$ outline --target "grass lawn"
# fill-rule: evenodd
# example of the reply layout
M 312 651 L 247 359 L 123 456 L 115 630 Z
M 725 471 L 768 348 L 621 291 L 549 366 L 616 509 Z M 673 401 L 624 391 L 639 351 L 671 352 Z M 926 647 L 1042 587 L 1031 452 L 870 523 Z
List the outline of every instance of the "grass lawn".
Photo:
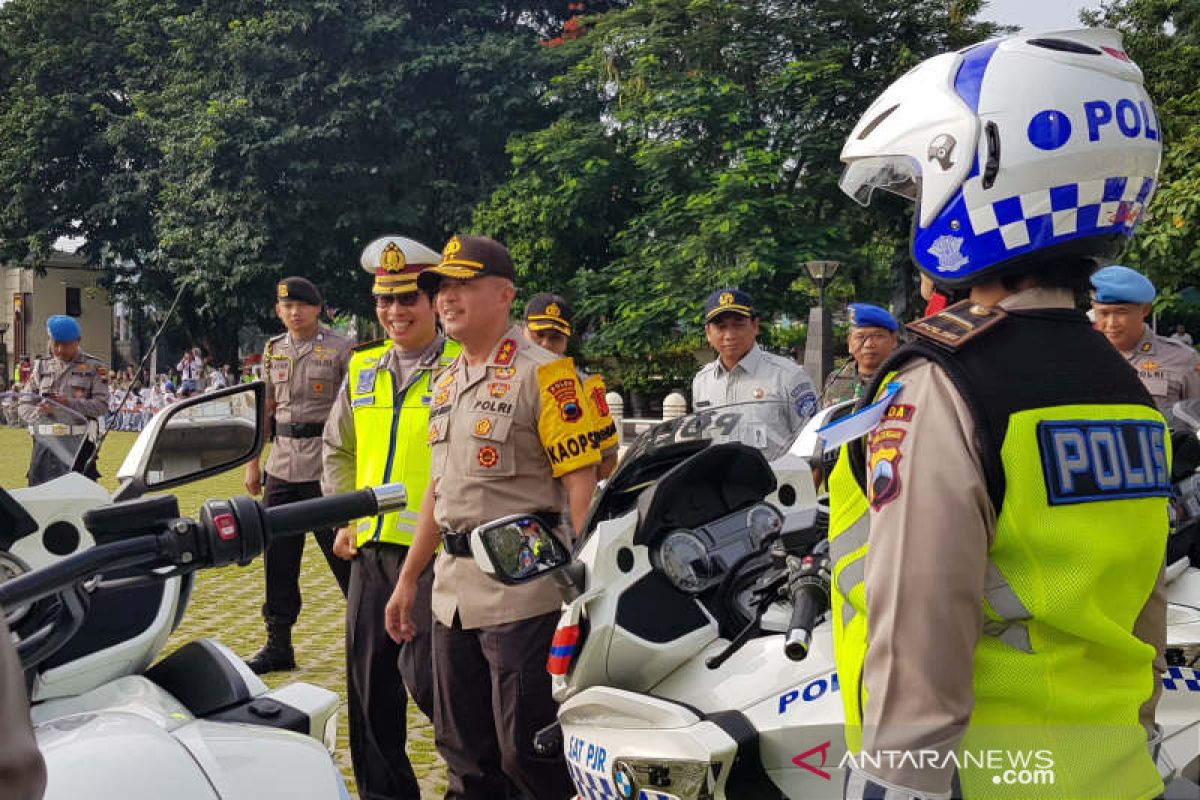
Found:
M 338 692 L 342 699 L 336 758 L 353 792 L 354 784 L 348 749 L 344 659 L 344 601 L 318 547 L 311 541 L 305 548 L 301 579 L 304 607 L 293 633 L 298 665 L 297 671 L 264 676 L 265 682 L 272 687 L 295 681 L 305 681 Z M 199 573 L 189 608 L 180 628 L 173 635 L 164 654 L 193 639 L 209 637 L 218 639 L 244 657 L 261 647 L 265 637 L 261 615 L 264 587 L 261 559 L 246 567 L 231 566 Z M 409 708 L 409 751 L 425 797 L 440 797 L 445 790 L 444 767 L 434 748 L 432 725 L 411 702 Z M 240 468 L 200 482 L 181 486 L 173 490 L 183 514 L 194 515 L 205 500 L 244 494 Z M 23 431 L 0 427 L 0 479 L 5 487 L 24 487 L 31 445 L 30 437 Z M 115 473 L 137 434 L 115 431 L 108 436 L 99 459 L 102 484 L 111 491 L 116 487 Z

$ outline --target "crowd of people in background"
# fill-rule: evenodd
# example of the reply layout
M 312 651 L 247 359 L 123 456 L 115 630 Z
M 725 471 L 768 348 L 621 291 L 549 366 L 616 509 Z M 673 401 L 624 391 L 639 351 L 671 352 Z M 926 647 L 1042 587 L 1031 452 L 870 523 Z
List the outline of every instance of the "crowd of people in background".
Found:
M 259 376 L 258 368 L 246 364 L 239 376 L 229 364 L 217 367 L 212 364 L 210 356 L 204 356 L 199 347 L 186 351 L 177 365 L 169 371 L 158 373 L 152 381 L 139 381 L 135 387 L 135 368 L 131 366 L 112 375 L 107 428 L 125 431 L 141 431 L 154 414 L 173 402 L 196 394 L 224 388 L 235 383 L 256 380 Z

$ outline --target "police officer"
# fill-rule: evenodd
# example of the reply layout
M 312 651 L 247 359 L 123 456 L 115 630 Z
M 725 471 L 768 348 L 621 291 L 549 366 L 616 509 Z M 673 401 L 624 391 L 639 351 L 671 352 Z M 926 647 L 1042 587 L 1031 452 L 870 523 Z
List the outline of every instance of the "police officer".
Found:
M 1171 407 L 1179 400 L 1200 397 L 1200 354 L 1182 342 L 1155 334 L 1144 321 L 1151 312 L 1156 289 L 1146 277 L 1127 267 L 1114 265 L 1099 270 L 1090 277 L 1093 290 L 1092 304 L 1096 320 L 1096 326 L 1137 371 L 1139 378 L 1153 397 L 1158 408 L 1171 421 Z
M 549 293 L 540 293 L 533 296 L 526 305 L 524 314 L 525 326 L 524 333 L 531 341 L 560 356 L 565 355 L 573 329 L 573 313 L 570 303 L 560 295 Z M 618 452 L 618 433 L 607 403 L 607 388 L 601 375 L 586 375 L 581 371 L 579 376 L 584 388 L 585 400 L 596 421 L 598 427 L 592 435 L 593 445 L 601 451 L 602 460 L 598 470 L 598 478 L 607 478 L 616 467 Z
M 1152 753 L 1158 733 L 1153 721 L 1166 628 L 1162 576 L 1170 487 L 1165 420 L 1123 359 L 1101 340 L 1075 305 L 1091 270 L 1130 237 L 1155 184 L 1161 147 L 1157 136 L 1126 136 L 1114 125 L 1093 136 L 1066 134 L 1109 109 L 1158 124 L 1137 67 L 1128 60 L 1114 31 L 1057 32 L 1053 43 L 1016 35 L 925 61 L 896 82 L 869 108 L 844 145 L 842 189 L 864 203 L 875 188 L 892 189 L 917 201 L 912 252 L 918 267 L 939 283 L 970 290 L 970 298 L 909 326 L 918 341 L 899 349 L 866 393 L 878 401 L 842 430 L 876 421 L 873 431 L 846 446 L 830 480 L 834 648 L 846 717 L 848 798 L 1110 797 L 1153 798 L 1164 790 Z M 1053 775 L 1032 790 L 994 766 L 997 759 L 1024 758 Z M 1097 98 L 1093 116 L 1083 116 L 1081 98 Z
M 705 331 L 708 342 L 718 354 L 718 358 L 701 369 L 694 378 L 692 385 L 693 407 L 695 411 L 737 403 L 756 401 L 775 401 L 777 410 L 767 418 L 778 437 L 791 438 L 818 409 L 817 397 L 812 384 L 802 367 L 791 360 L 763 351 L 756 342 L 759 331 L 759 316 L 748 293 L 735 288 L 715 290 L 706 300 Z
M 29 486 L 38 485 L 71 471 L 74 463 L 80 465 L 94 453 L 94 437 L 98 432 L 98 421 L 107 415 L 109 398 L 109 373 L 102 361 L 81 350 L 82 331 L 79 323 L 72 316 L 54 315 L 47 320 L 51 354 L 36 358 L 24 392 L 38 394 L 53 403 L 32 404 L 24 401 L 21 405 L 21 418 L 29 424 L 34 443 L 28 475 Z M 100 476 L 93 461 L 84 473 L 95 480 Z M 76 413 L 65 412 L 55 404 Z
M 342 334 L 318 323 L 323 301 L 317 286 L 303 277 L 289 277 L 276 284 L 276 313 L 288 330 L 268 340 L 264 355 L 264 380 L 267 385 L 267 414 L 273 418 L 275 438 L 266 467 L 264 504 L 270 507 L 321 496 L 322 433 L 339 386 L 344 379 L 352 343 Z M 291 536 L 273 541 L 264 555 L 266 598 L 263 609 L 268 636 L 265 646 L 246 662 L 257 674 L 296 668 L 290 632 L 301 610 L 299 577 L 305 537 Z M 334 532 L 322 529 L 314 535 L 342 591 L 347 593 L 350 566 L 332 553 Z M 246 465 L 245 488 L 253 496 L 264 489 L 261 465 L 256 457 Z
M 440 541 L 445 545 L 436 562 L 433 595 L 434 723 L 439 751 L 447 765 L 448 798 L 504 798 L 506 777 L 534 800 L 569 797 L 574 792 L 562 755 L 542 756 L 533 751 L 533 735 L 557 717 L 545 661 L 562 601 L 553 580 L 538 579 L 521 585 L 507 586 L 485 576 L 471 556 L 467 536 L 474 527 L 505 515 L 537 513 L 562 532 L 581 528 L 594 487 L 599 452 L 587 444 L 591 424 L 572 359 L 560 358 L 526 340 L 508 316 L 515 296 L 515 271 L 507 249 L 487 237 L 459 235 L 448 241 L 438 265 L 420 274 L 421 288 L 438 288 L 437 309 L 448 334 L 461 343 L 463 353 L 435 383 L 429 438 L 433 445 L 431 482 L 422 501 L 416 536 L 387 609 L 387 631 L 400 641 L 414 636 L 413 608 L 418 578 Z M 569 508 L 570 521 L 558 519 L 560 509 Z
M 405 685 L 425 716 L 433 718 L 433 690 L 430 646 L 432 570 L 427 568 L 420 578 L 413 617 L 418 629 L 413 639 L 402 646 L 389 637 L 383 627 L 384 612 L 409 548 L 430 473 L 429 414 L 436 373 L 449 364 L 460 348 L 438 332 L 431 294 L 417 289 L 417 274 L 438 261 L 438 253 L 411 239 L 389 235 L 371 242 L 362 252 L 361 265 L 375 276 L 373 287 L 377 319 L 388 337 L 354 347 L 346 377 L 325 427 L 323 490 L 328 495 L 396 481 L 404 483 L 410 499 L 406 510 L 360 521 L 338 530 L 333 552 L 351 563 L 346 622 L 346 656 L 351 757 L 359 794 L 365 800 L 420 799 L 420 790 L 406 751 L 407 703 Z
M 840 368 L 829 375 L 826 381 L 822 397 L 822 406 L 826 407 L 843 401 L 859 399 L 878 368 L 899 345 L 898 322 L 888 311 L 876 305 L 864 303 L 852 303 L 848 307 L 850 329 L 847 338 L 850 359 Z

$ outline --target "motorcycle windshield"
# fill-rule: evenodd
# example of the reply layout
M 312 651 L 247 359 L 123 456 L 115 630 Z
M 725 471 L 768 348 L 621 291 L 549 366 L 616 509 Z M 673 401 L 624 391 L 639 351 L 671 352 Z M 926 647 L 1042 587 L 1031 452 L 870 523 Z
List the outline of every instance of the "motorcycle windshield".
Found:
M 60 402 L 36 393 L 22 392 L 0 392 L 0 414 L 6 427 L 23 429 L 30 434 L 34 443 L 42 450 L 42 457 L 58 462 L 60 474 L 71 470 L 78 454 L 87 438 L 89 420 L 83 415 Z
M 753 401 L 706 409 L 672 420 L 667 420 L 639 435 L 623 458 L 623 465 L 682 443 L 703 442 L 708 445 L 737 442 L 760 450 L 768 462 L 786 453 L 799 434 L 801 429 L 789 430 L 788 404 L 778 401 Z

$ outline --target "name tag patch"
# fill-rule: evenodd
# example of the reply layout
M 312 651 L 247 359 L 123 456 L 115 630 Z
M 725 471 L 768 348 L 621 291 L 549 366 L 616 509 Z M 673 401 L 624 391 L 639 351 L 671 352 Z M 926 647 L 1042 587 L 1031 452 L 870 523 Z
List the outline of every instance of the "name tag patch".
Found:
M 1045 421 L 1038 424 L 1038 437 L 1049 504 L 1060 505 L 1143 497 L 1170 497 L 1171 490 L 1165 440 L 1166 428 L 1161 422 L 1138 420 L 1090 421 Z

